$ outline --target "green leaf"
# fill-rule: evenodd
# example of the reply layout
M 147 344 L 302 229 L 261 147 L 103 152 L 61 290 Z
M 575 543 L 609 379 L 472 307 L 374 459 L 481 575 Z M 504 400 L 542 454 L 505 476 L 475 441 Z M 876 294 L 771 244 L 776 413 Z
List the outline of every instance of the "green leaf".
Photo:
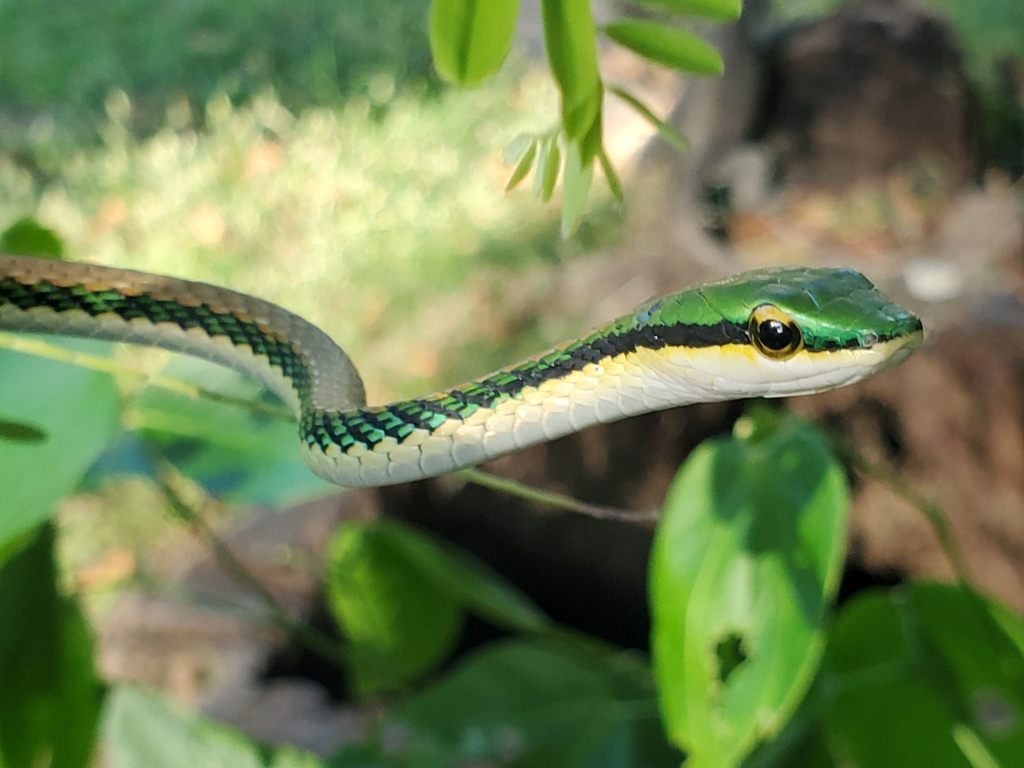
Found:
M 628 104 L 642 117 L 655 127 L 664 140 L 679 151 L 684 152 L 689 149 L 689 143 L 686 137 L 673 126 L 657 117 L 646 105 L 626 90 L 615 86 L 609 86 L 609 90 Z
M 424 576 L 420 568 L 409 562 L 390 534 L 391 523 L 382 522 L 371 526 L 352 524 L 341 527 L 333 537 L 329 550 L 328 595 L 330 609 L 349 640 L 353 686 L 359 694 L 365 695 L 397 688 L 434 667 L 449 653 L 462 625 L 463 615 L 454 598 Z
M 537 154 L 538 141 L 535 139 L 528 146 L 519 158 L 515 168 L 510 176 L 505 188 L 506 193 L 514 189 L 526 176 L 533 167 Z
M 1022 630 L 1019 616 L 1011 633 L 1005 628 L 1006 612 L 994 610 L 988 602 L 965 587 L 934 584 L 915 584 L 895 590 L 860 594 L 844 606 L 832 629 L 822 671 L 825 724 L 839 763 L 871 768 L 896 765 L 989 766 L 1017 766 L 1024 751 L 1024 655 L 1012 635 Z
M 47 439 L 40 441 L 0 440 L 0 551 L 9 542 L 26 534 L 51 514 L 57 502 L 72 491 L 117 429 L 119 408 L 116 386 L 109 375 L 25 354 L 0 349 L 0 391 L 6 416 L 41 432 Z M 66 346 L 100 355 L 109 345 L 93 342 L 67 342 Z
M 476 84 L 498 71 L 509 53 L 515 32 L 519 0 L 433 0 L 430 18 L 430 44 L 437 69 L 443 78 L 464 86 Z
M 469 609 L 498 625 L 523 631 L 545 631 L 550 625 L 545 616 L 521 593 L 483 565 L 407 527 L 391 521 L 380 520 L 371 525 L 349 524 L 336 533 L 330 547 L 328 594 L 330 607 L 350 642 L 353 678 L 358 691 L 365 694 L 397 688 L 434 667 L 450 652 L 463 623 L 464 610 Z
M 621 181 L 602 146 L 597 155 L 610 190 L 613 196 L 620 203 L 624 203 L 625 197 Z
M 592 161 L 584 165 L 581 159 L 581 152 L 577 143 L 569 142 L 566 149 L 566 159 L 563 180 L 563 188 L 561 234 L 563 238 L 567 238 L 576 231 L 585 211 L 587 198 L 592 182 Z
M 730 21 L 739 17 L 742 10 L 742 0 L 638 0 L 641 4 L 662 8 L 674 14 L 698 16 L 718 21 Z
M 142 436 L 185 475 L 219 498 L 233 503 L 284 505 L 333 492 L 335 488 L 313 475 L 301 458 L 296 424 L 227 403 L 192 398 L 161 388 L 151 387 L 143 390 L 133 403 L 125 418 Z M 229 369 L 200 360 L 183 356 L 174 358 L 162 373 L 168 377 L 200 386 L 237 399 L 258 402 L 263 392 L 259 384 Z
M 735 765 L 760 742 L 780 730 L 809 686 L 822 652 L 826 611 L 836 589 L 842 564 L 848 494 L 844 472 L 831 453 L 827 442 L 812 426 L 794 416 L 776 417 L 767 411 L 737 426 L 757 426 L 748 437 L 706 442 L 691 454 L 670 489 L 652 552 L 651 581 L 654 661 L 664 722 L 672 740 L 690 754 L 696 765 Z
M 551 622 L 535 604 L 514 586 L 484 563 L 443 541 L 434 539 L 410 527 L 382 519 L 375 524 L 379 531 L 404 558 L 407 563 L 420 571 L 422 577 L 456 600 L 458 604 L 497 625 L 512 630 L 527 632 L 543 632 L 552 628 Z
M 531 133 L 524 132 L 518 134 L 506 147 L 503 154 L 503 161 L 505 165 L 509 165 L 517 163 L 529 150 L 537 144 L 539 137 Z
M 611 23 L 603 30 L 611 39 L 652 61 L 675 69 L 701 75 L 720 75 L 724 68 L 721 57 L 713 47 L 694 34 L 656 22 L 639 19 L 629 19 Z
M 207 766 L 219 766 L 223 768 L 319 768 L 322 764 L 315 756 L 290 747 L 283 747 L 272 751 L 259 747 L 232 729 L 203 720 L 193 713 L 186 712 L 160 696 L 127 686 L 116 688 L 110 697 L 104 715 L 103 729 L 104 765 L 110 768 L 197 768 Z
M 542 0 L 542 14 L 547 52 L 550 65 L 562 96 L 562 119 L 564 133 L 569 141 L 578 140 L 589 133 L 600 117 L 602 91 L 597 59 L 596 32 L 589 0 Z
M 0 764 L 7 768 L 31 768 L 42 764 L 56 768 L 79 768 L 89 765 L 104 690 L 93 666 L 93 644 L 90 630 L 75 603 L 59 594 L 53 548 L 55 536 L 52 525 L 44 525 L 30 543 L 11 557 L 0 568 L 0 616 L 6 617 L 0 624 Z
M 557 136 L 549 136 L 539 148 L 534 182 L 535 192 L 542 201 L 546 202 L 551 199 L 561 166 L 561 156 Z
M 681 756 L 668 747 L 658 721 L 655 697 L 646 667 L 630 655 L 539 641 L 504 641 L 490 645 L 462 661 L 447 678 L 398 706 L 392 719 L 408 736 L 401 748 L 405 765 L 507 765 L 568 768 L 587 766 L 677 768 Z
M 16 255 L 34 256 L 44 258 L 60 259 L 64 254 L 63 243 L 53 230 L 43 227 L 30 217 L 26 217 L 15 222 L 0 235 L 0 253 Z

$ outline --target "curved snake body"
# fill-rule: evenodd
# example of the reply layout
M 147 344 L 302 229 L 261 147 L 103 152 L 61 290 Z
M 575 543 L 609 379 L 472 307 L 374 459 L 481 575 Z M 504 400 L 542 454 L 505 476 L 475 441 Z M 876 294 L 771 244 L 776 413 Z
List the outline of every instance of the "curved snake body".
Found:
M 647 304 L 585 336 L 472 382 L 421 398 L 375 407 L 366 407 L 362 380 L 348 356 L 321 330 L 284 309 L 254 297 L 203 284 L 107 267 L 0 255 L 0 329 L 100 338 L 161 347 L 223 363 L 254 375 L 295 410 L 304 458 L 315 472 L 328 481 L 347 486 L 385 485 L 441 474 L 571 433 L 596 423 L 681 405 L 756 396 L 775 397 L 810 393 L 854 383 L 905 358 L 924 338 L 920 319 L 884 298 L 860 273 L 837 269 L 781 268 L 746 273 L 724 281 L 692 287 Z

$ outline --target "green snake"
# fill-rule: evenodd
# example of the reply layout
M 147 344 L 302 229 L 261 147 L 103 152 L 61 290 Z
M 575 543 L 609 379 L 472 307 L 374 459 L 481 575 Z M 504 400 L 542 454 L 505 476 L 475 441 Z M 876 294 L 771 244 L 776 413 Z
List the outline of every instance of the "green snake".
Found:
M 200 283 L 80 263 L 0 255 L 0 329 L 99 338 L 161 347 L 225 364 L 255 376 L 295 410 L 304 458 L 317 475 L 342 486 L 375 486 L 409 481 L 459 469 L 605 422 L 645 412 L 700 402 L 807 394 L 851 384 L 906 358 L 924 339 L 921 320 L 888 300 L 862 274 L 844 269 L 778 268 L 750 272 L 722 281 L 692 287 L 648 303 L 585 336 L 471 382 L 423 397 L 375 407 L 366 407 L 362 380 L 349 358 L 324 332 L 288 311 L 255 297 Z

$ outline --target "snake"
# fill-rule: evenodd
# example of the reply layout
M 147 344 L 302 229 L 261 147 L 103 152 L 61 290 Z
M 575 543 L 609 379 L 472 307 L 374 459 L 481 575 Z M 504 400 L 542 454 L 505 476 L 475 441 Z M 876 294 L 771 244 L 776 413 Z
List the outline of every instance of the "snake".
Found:
M 772 398 L 815 393 L 854 383 L 903 361 L 924 339 L 921 319 L 888 299 L 860 272 L 838 268 L 778 267 L 758 270 L 695 286 L 655 299 L 585 335 L 481 378 L 422 397 L 367 407 L 362 379 L 348 355 L 322 330 L 283 308 L 253 296 L 197 282 L 90 264 L 19 256 L 0 256 L 0 329 L 111 340 L 159 347 L 226 365 L 255 377 L 296 413 L 302 456 L 313 471 L 327 481 L 347 487 L 388 485 L 425 478 L 471 466 L 602 423 L 683 405 L 758 397 Z

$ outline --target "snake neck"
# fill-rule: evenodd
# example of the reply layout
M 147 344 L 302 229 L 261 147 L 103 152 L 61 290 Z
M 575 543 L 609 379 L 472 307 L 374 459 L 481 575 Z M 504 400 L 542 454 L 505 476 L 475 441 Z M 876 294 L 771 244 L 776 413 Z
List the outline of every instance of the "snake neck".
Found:
M 594 424 L 613 421 L 639 413 L 667 408 L 687 401 L 686 393 L 661 381 L 643 359 L 651 353 L 639 350 L 613 354 L 572 370 L 522 386 L 483 401 L 488 386 L 500 373 L 432 396 L 346 412 L 307 412 L 299 427 L 309 463 L 322 476 L 347 485 L 385 485 L 451 471 L 576 432 Z

